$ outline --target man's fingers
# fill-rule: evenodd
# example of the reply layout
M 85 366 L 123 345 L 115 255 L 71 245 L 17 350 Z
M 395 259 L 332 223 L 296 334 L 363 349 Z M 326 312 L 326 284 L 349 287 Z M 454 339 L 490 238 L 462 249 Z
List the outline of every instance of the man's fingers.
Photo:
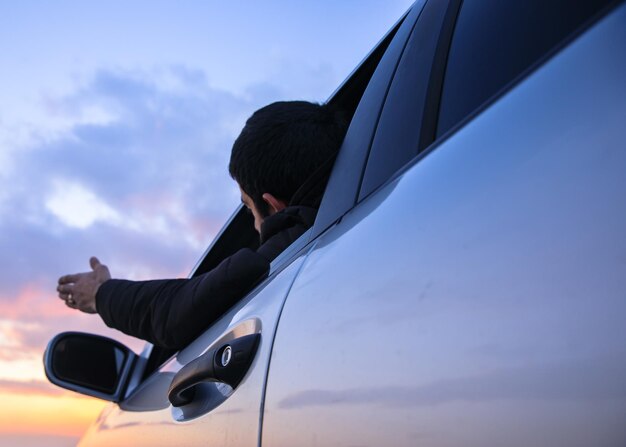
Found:
M 58 283 L 61 284 L 73 283 L 77 281 L 80 277 L 82 275 L 78 273 L 76 274 L 71 274 L 65 275 L 59 278 Z
M 59 284 L 57 287 L 57 291 L 61 294 L 68 294 L 72 293 L 73 287 L 72 285 L 68 284 Z
M 59 293 L 58 295 L 61 300 L 67 301 L 69 299 L 70 295 L 69 293 Z

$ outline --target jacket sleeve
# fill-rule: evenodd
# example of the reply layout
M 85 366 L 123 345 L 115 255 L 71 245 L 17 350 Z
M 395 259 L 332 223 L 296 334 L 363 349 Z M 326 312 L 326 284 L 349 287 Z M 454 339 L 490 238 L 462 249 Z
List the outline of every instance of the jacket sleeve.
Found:
M 188 344 L 221 315 L 244 296 L 269 270 L 268 258 L 246 248 L 223 260 L 215 269 L 191 279 L 174 279 L 145 281 L 109 280 L 102 284 L 98 290 L 96 298 L 97 311 L 107 326 L 117 329 L 129 335 L 149 341 L 156 345 L 173 349 L 180 349 Z

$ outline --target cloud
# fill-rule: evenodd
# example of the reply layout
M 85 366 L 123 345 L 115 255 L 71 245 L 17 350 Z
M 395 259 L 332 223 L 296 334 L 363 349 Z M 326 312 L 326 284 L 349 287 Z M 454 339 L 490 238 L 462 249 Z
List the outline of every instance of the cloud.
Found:
M 125 335 L 108 327 L 95 315 L 84 314 L 68 308 L 50 292 L 38 286 L 26 285 L 17 296 L 10 298 L 0 296 L 0 380 L 15 380 L 21 383 L 26 380 L 45 381 L 42 359 L 46 345 L 56 334 L 70 330 L 98 334 L 119 340 L 138 354 L 143 349 L 145 342 Z
M 157 69 L 152 72 L 100 71 L 68 97 L 46 98 L 45 106 L 51 117 L 73 122 L 62 132 L 30 139 L 30 144 L 8 152 L 12 168 L 0 176 L 0 261 L 0 296 L 9 300 L 27 283 L 44 283 L 53 288 L 56 278 L 63 273 L 84 270 L 89 256 L 98 255 L 120 276 L 178 276 L 186 274 L 238 203 L 238 190 L 226 171 L 231 144 L 248 116 L 268 99 L 259 92 L 240 96 L 210 87 L 202 71 L 177 66 Z
M 57 296 L 48 288 L 41 285 L 25 285 L 16 296 L 8 297 L 0 295 L 0 350 L 8 351 L 12 350 L 28 356 L 34 353 L 40 358 L 46 344 L 53 335 L 59 332 L 70 330 L 84 331 L 109 336 L 115 335 L 113 330 L 107 327 L 96 315 L 86 314 L 67 308 Z M 134 348 L 139 346 L 130 337 L 124 336 Z
M 110 268 L 113 277 L 136 279 L 186 276 L 192 267 L 239 202 L 239 190 L 226 171 L 232 143 L 248 117 L 262 105 L 285 98 L 285 87 L 269 82 L 251 86 L 238 94 L 211 87 L 204 72 L 181 66 L 169 66 L 147 71 L 99 70 L 67 96 L 48 96 L 42 99 L 42 107 L 55 127 L 45 124 L 38 128 L 30 123 L 12 131 L 0 143 L 0 233 L 0 376 L 5 380 L 17 378 L 43 378 L 41 357 L 48 341 L 58 332 L 74 330 L 96 333 L 119 339 L 138 352 L 144 343 L 106 327 L 97 316 L 81 314 L 65 307 L 56 297 L 56 280 L 62 274 L 87 271 L 89 257 L 95 255 Z M 278 64 L 278 68 L 299 74 L 304 68 Z
M 238 95 L 211 87 L 202 71 L 174 65 L 144 72 L 100 70 L 67 96 L 43 98 L 42 105 L 51 121 L 62 124 L 52 130 L 46 125 L 24 137 L 24 129 L 32 129 L 32 123 L 1 141 L 0 160 L 7 163 L 0 172 L 0 335 L 0 376 L 5 380 L 19 377 L 42 378 L 41 356 L 47 343 L 56 333 L 68 330 L 92 332 L 120 339 L 138 352 L 144 343 L 106 327 L 97 316 L 81 314 L 66 308 L 57 298 L 55 290 L 57 278 L 64 274 L 88 270 L 88 257 L 95 255 L 108 264 L 114 277 L 137 279 L 186 276 L 199 257 L 239 202 L 239 192 L 226 171 L 231 145 L 248 116 L 261 105 L 279 98 L 280 87 L 258 86 Z
M 42 446 L 51 447 L 65 447 L 76 446 L 80 438 L 79 436 L 71 436 L 53 435 L 48 433 L 44 434 L 20 434 L 0 433 L 0 445 L 27 447 L 38 447 Z
M 0 393 L 10 393 L 19 394 L 56 396 L 57 395 L 66 394 L 67 392 L 47 382 L 34 380 L 27 381 L 9 380 L 4 380 L 0 379 Z
M 102 201 L 91 192 L 80 185 L 61 180 L 53 183 L 53 192 L 48 198 L 45 203 L 45 208 L 67 226 L 81 229 L 85 229 L 99 221 L 104 221 L 115 225 L 121 221 L 120 215 L 112 208 L 107 204 Z M 80 209 L 80 213 L 75 211 Z

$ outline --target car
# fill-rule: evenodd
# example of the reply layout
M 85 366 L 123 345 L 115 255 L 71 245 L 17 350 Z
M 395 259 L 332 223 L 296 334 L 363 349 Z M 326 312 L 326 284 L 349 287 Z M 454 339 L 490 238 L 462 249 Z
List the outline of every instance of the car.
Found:
M 147 345 L 140 355 L 105 337 L 71 332 L 56 335 L 45 352 L 45 371 L 52 384 L 112 401 L 81 439 L 80 446 L 218 446 L 487 446 L 626 446 L 626 37 L 626 4 L 622 1 L 562 0 L 418 0 L 328 100 L 348 113 L 351 120 L 313 227 L 272 262 L 269 276 L 188 346 L 177 353 Z M 249 216 L 239 207 L 191 274 L 200 275 L 240 248 L 258 243 Z

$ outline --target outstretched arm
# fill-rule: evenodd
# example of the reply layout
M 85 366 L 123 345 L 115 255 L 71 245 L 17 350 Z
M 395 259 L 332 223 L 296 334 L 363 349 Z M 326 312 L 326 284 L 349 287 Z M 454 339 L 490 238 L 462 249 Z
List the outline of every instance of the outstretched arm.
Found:
M 264 244 L 255 252 L 246 247 L 225 259 L 215 269 L 191 279 L 173 279 L 149 281 L 133 281 L 110 279 L 109 270 L 94 257 L 90 261 L 93 271 L 79 274 L 67 275 L 59 279 L 59 296 L 70 307 L 93 313 L 97 312 L 107 325 L 135 337 L 149 341 L 158 346 L 177 349 L 183 348 L 240 299 L 263 277 L 268 273 L 271 261 L 289 245 L 306 231 L 315 216 L 314 210 L 307 220 L 300 215 L 307 211 L 299 207 L 289 212 L 277 213 L 266 219 Z
M 185 346 L 243 296 L 269 269 L 269 260 L 250 249 L 242 249 L 225 260 L 212 271 L 191 279 L 172 279 L 145 281 L 133 281 L 112 279 L 108 267 L 94 257 L 89 259 L 92 271 L 66 275 L 59 278 L 57 289 L 59 296 L 68 307 L 87 313 L 98 313 L 106 325 L 132 336 L 143 339 L 162 347 L 180 349 Z
M 57 289 L 59 293 L 59 298 L 63 300 L 68 307 L 79 310 L 86 313 L 96 313 L 96 295 L 99 288 L 103 283 L 111 278 L 109 270 L 107 266 L 102 264 L 96 257 L 91 257 L 89 261 L 92 271 L 88 272 L 65 275 L 59 278 Z
M 177 349 L 183 348 L 227 310 L 244 296 L 269 270 L 269 261 L 261 255 L 249 249 L 242 249 L 226 259 L 211 271 L 190 279 L 174 279 L 143 281 L 133 281 L 113 279 L 105 282 L 98 290 L 96 299 L 97 311 L 108 326 L 135 337 L 143 339 L 162 347 Z

